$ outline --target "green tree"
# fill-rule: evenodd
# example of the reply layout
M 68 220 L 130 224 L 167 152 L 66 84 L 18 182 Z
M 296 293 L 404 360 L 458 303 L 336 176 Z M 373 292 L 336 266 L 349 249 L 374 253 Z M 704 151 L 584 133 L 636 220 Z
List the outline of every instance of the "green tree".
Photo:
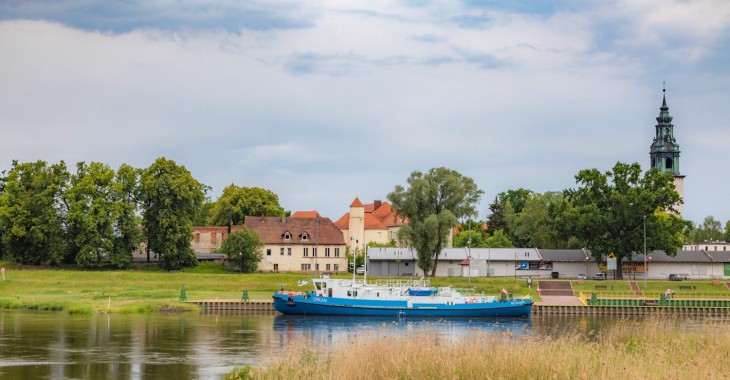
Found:
M 185 167 L 165 158 L 159 158 L 142 173 L 140 191 L 143 207 L 143 223 L 146 230 L 148 248 L 159 255 L 162 266 L 168 270 L 176 270 L 197 265 L 197 260 L 191 246 L 193 234 L 192 222 L 196 212 L 203 202 L 205 195 L 205 186 L 195 180 Z
M 703 223 L 696 226 L 689 235 L 691 236 L 691 241 L 696 244 L 699 243 L 711 241 L 718 241 L 723 239 L 725 234 L 721 222 L 717 220 L 712 216 L 708 216 L 704 218 Z
M 223 226 L 227 225 L 230 211 L 231 223 L 235 225 L 243 224 L 246 216 L 263 216 L 282 217 L 286 216 L 286 212 L 279 204 L 278 196 L 272 192 L 268 190 L 256 187 L 241 187 L 231 184 L 225 188 L 211 209 L 208 221 L 212 225 Z
M 476 216 L 476 205 L 483 193 L 471 178 L 462 175 L 456 171 L 441 167 L 432 169 L 425 173 L 413 171 L 408 179 L 408 189 L 399 185 L 387 196 L 396 212 L 401 217 L 408 219 L 408 223 L 401 227 L 398 236 L 401 241 L 418 252 L 418 265 L 423 269 L 425 275 L 431 270 L 431 276 L 435 276 L 440 250 L 445 247 L 452 229 L 457 225 L 459 219 L 470 216 Z
M 138 228 L 139 224 L 139 218 L 137 217 L 139 190 L 141 170 L 132 167 L 126 164 L 122 164 L 117 171 L 113 187 L 114 203 L 116 218 L 114 222 L 114 235 L 113 248 L 110 254 L 110 260 L 113 265 L 119 268 L 126 268 L 131 264 L 133 252 L 139 247 L 143 239 L 142 231 Z
M 510 248 L 514 247 L 513 243 L 511 242 L 502 229 L 497 229 L 499 230 L 494 231 L 492 235 L 486 239 L 485 244 L 485 248 Z
M 117 217 L 116 196 L 114 186 L 115 173 L 108 165 L 96 162 L 86 163 L 80 162 L 76 164 L 77 172 L 70 176 L 69 185 L 63 195 L 63 200 L 66 210 L 66 228 L 69 254 L 66 255 L 66 261 L 75 260 L 79 264 L 100 263 L 107 259 L 113 250 L 114 240 L 114 222 Z
M 643 225 L 646 217 L 647 239 L 647 250 L 662 250 L 673 256 L 682 245 L 680 235 L 691 224 L 678 217 L 674 211 L 667 213 L 663 210 L 670 210 L 682 200 L 674 187 L 672 175 L 660 172 L 654 167 L 642 175 L 640 164 L 617 163 L 610 172 L 602 173 L 595 169 L 581 170 L 576 177 L 578 188 L 565 191 L 575 207 L 569 209 L 564 228 L 574 231 L 577 238 L 586 242 L 594 257 L 599 261 L 612 252 L 616 255 L 618 263 L 616 275 L 618 279 L 622 278 L 621 263 L 624 258 L 635 252 L 643 252 Z
M 205 226 L 209 225 L 208 222 L 210 218 L 211 212 L 216 202 L 211 201 L 206 199 L 197 211 L 194 218 L 193 222 L 194 226 Z
M 505 219 L 505 212 L 503 203 L 500 201 L 499 196 L 495 196 L 494 200 L 489 206 L 490 214 L 487 219 L 487 222 L 489 230 L 494 231 L 500 229 L 504 230 L 508 228 L 507 223 Z
M 61 195 L 69 177 L 64 161 L 51 165 L 39 160 L 35 162 L 18 164 L 17 161 L 13 161 L 12 167 L 8 174 L 4 191 L 0 196 L 0 225 L 3 232 L 2 241 L 4 245 L 6 257 L 22 264 L 32 264 L 37 265 L 46 263 L 57 264 L 62 261 L 65 245 L 60 206 Z
M 485 234 L 480 233 L 476 231 L 465 230 L 460 232 L 453 237 L 453 247 L 458 248 L 466 247 L 475 248 L 482 248 L 486 247 Z
M 728 220 L 725 225 L 725 229 L 724 240 L 726 242 L 730 242 L 730 220 Z
M 227 255 L 229 262 L 238 264 L 242 272 L 247 273 L 255 272 L 263 256 L 262 250 L 264 245 L 259 236 L 255 231 L 248 229 L 241 230 L 232 232 L 223 242 L 221 247 L 216 251 Z

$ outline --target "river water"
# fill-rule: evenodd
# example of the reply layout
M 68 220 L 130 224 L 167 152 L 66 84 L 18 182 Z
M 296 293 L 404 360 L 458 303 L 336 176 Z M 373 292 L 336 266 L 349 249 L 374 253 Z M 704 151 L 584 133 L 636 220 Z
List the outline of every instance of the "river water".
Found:
M 271 315 L 199 315 L 190 313 L 166 315 L 69 315 L 65 313 L 0 310 L 0 379 L 217 379 L 238 365 L 255 364 L 268 359 L 292 344 L 310 344 L 316 347 L 336 347 L 351 340 L 374 335 L 407 335 L 429 331 L 446 340 L 467 339 L 475 330 L 498 334 L 508 331 L 513 335 L 578 333 L 587 334 L 616 323 L 616 318 L 593 316 L 544 316 L 528 318 L 440 319 L 412 319 L 341 317 L 314 317 Z

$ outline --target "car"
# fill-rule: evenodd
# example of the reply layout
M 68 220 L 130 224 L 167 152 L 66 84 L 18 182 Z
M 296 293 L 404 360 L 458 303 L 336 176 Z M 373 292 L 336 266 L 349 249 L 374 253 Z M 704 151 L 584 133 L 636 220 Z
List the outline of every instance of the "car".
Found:
M 670 274 L 668 278 L 670 282 L 671 281 L 683 281 L 683 277 L 681 275 L 677 274 Z
M 606 274 L 604 273 L 597 273 L 593 275 L 593 279 L 596 280 L 606 280 Z
M 364 266 L 358 266 L 356 270 L 356 274 L 365 274 L 366 269 L 365 268 Z
M 587 278 L 586 274 L 581 274 L 583 273 L 579 274 L 578 273 L 577 278 L 579 280 L 586 280 Z

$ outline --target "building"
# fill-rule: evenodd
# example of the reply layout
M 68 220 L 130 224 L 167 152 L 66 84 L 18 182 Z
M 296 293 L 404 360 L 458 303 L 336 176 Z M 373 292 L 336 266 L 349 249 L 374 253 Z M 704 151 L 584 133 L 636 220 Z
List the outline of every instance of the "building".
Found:
M 307 273 L 347 273 L 347 259 L 345 253 L 345 240 L 342 233 L 329 218 L 318 217 L 316 212 L 314 217 L 260 217 L 246 216 L 244 226 L 256 232 L 264 243 L 263 256 L 258 268 L 261 271 L 302 272 Z
M 397 216 L 389 203 L 376 200 L 373 203 L 364 205 L 357 197 L 350 206 L 350 211 L 342 216 L 335 224 L 343 233 L 345 241 L 352 252 L 362 250 L 369 242 L 386 243 L 397 240 L 398 231 L 404 223 L 403 219 L 397 217 Z
M 465 277 L 562 278 L 576 278 L 578 274 L 585 274 L 590 277 L 598 273 L 606 273 L 612 278 L 612 271 L 608 271 L 605 262 L 597 262 L 590 252 L 582 249 L 568 250 L 551 250 L 531 248 L 446 248 L 440 253 L 436 277 Z M 647 255 L 646 275 L 648 279 L 668 279 L 670 274 L 677 274 L 690 280 L 730 280 L 730 251 L 689 251 L 681 250 L 673 257 L 661 251 L 654 251 Z M 385 277 L 422 276 L 423 272 L 417 264 L 417 254 L 413 249 L 395 248 L 370 248 L 368 252 L 368 275 Z M 644 278 L 644 254 L 634 254 L 622 261 L 623 278 L 627 280 L 631 279 L 640 280 Z
M 663 89 L 664 94 L 659 116 L 656 118 L 657 122 L 655 126 L 655 136 L 650 148 L 650 162 L 652 168 L 657 168 L 664 173 L 671 173 L 674 177 L 674 185 L 681 198 L 683 199 L 683 184 L 685 176 L 680 173 L 680 147 L 675 138 L 673 129 L 672 118 L 669 113 L 669 109 L 666 102 L 665 89 Z M 683 217 L 684 208 L 682 203 L 678 203 L 675 207 L 679 216 Z
M 722 241 L 705 241 L 705 242 L 693 244 L 684 244 L 681 250 L 691 250 L 696 251 L 703 250 L 709 252 L 721 251 L 726 252 L 724 251 L 730 252 L 730 243 Z

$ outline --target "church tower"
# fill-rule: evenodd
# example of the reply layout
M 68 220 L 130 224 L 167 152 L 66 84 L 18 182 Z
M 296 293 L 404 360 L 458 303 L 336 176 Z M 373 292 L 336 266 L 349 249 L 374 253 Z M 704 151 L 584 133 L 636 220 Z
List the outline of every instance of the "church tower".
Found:
M 662 173 L 671 173 L 674 177 L 674 185 L 681 198 L 683 199 L 683 182 L 685 176 L 680 174 L 680 147 L 674 136 L 672 118 L 669 113 L 669 109 L 666 102 L 666 90 L 663 88 L 663 100 L 657 120 L 655 136 L 650 148 L 650 152 L 651 168 L 657 167 Z M 683 217 L 683 204 L 677 204 L 675 207 L 680 217 Z

